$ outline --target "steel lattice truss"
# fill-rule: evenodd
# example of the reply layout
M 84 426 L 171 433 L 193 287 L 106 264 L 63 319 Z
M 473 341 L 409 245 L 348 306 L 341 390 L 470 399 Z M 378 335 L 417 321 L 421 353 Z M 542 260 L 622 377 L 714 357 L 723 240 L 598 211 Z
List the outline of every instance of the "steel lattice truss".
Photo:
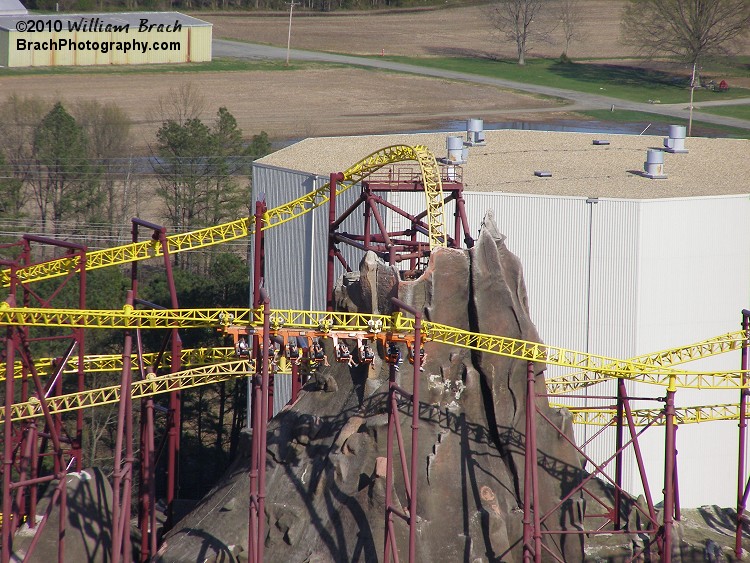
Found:
M 716 405 L 681 407 L 675 407 L 675 424 L 693 424 L 712 421 L 733 420 L 739 420 L 739 404 L 720 404 Z M 616 408 L 600 408 L 578 409 L 563 405 L 549 405 L 555 408 L 566 408 L 573 414 L 573 423 L 596 426 L 608 426 L 616 424 L 617 412 Z M 656 409 L 633 409 L 632 413 L 635 426 L 665 425 L 664 409 Z
M 185 349 L 180 352 L 180 366 L 191 367 L 230 361 L 236 358 L 235 349 L 228 347 Z M 90 373 L 120 372 L 124 366 L 123 354 L 108 354 L 106 355 L 86 355 L 83 359 L 83 372 Z M 34 364 L 37 374 L 42 377 L 46 377 L 52 374 L 55 358 L 42 358 L 35 361 Z M 73 356 L 67 360 L 62 369 L 62 374 L 73 374 L 78 373 L 79 362 L 77 357 Z M 142 355 L 145 365 L 151 365 L 156 359 L 157 353 L 147 353 Z M 14 378 L 22 378 L 23 371 L 21 362 L 16 360 L 14 368 Z M 133 354 L 130 358 L 130 368 L 134 370 L 138 369 L 137 357 Z M 166 351 L 162 358 L 165 364 L 171 364 L 171 351 Z M 0 382 L 5 381 L 6 373 L 0 373 Z
M 735 331 L 689 345 L 660 351 L 631 358 L 628 360 L 638 364 L 661 367 L 677 365 L 741 349 L 748 336 L 742 331 Z M 741 385 L 742 371 L 704 373 L 685 371 L 677 374 L 676 386 L 683 388 L 708 389 L 739 389 Z M 546 379 L 548 394 L 561 395 L 579 390 L 589 386 L 613 379 L 606 372 L 580 371 Z M 639 382 L 665 386 L 669 386 L 669 379 L 664 377 L 658 372 L 633 373 L 628 379 Z
M 254 371 L 255 362 L 248 360 L 234 360 L 186 370 L 163 376 L 152 376 L 132 383 L 132 398 L 137 399 L 205 385 L 217 383 L 238 377 L 245 377 Z M 73 393 L 50 397 L 45 400 L 51 414 L 58 414 L 120 402 L 122 395 L 121 385 L 114 385 L 77 393 Z M 44 416 L 39 398 L 32 398 L 25 402 L 20 402 L 13 405 L 11 416 L 12 422 Z M 0 409 L 0 424 L 6 422 L 5 407 Z
M 589 385 L 615 376 L 665 386 L 699 388 L 740 388 L 742 372 L 707 372 L 680 370 L 667 367 L 671 363 L 685 362 L 737 349 L 742 341 L 742 332 L 731 333 L 692 345 L 625 360 L 534 342 L 495 335 L 476 333 L 437 323 L 424 321 L 423 328 L 427 340 L 517 359 L 581 370 L 599 376 L 594 381 L 586 380 Z M 0 325 L 111 329 L 137 328 L 144 329 L 195 328 L 238 326 L 257 328 L 263 324 L 260 309 L 219 308 L 209 309 L 137 310 L 128 306 L 120 310 L 92 310 L 33 308 L 14 308 L 3 302 L 0 306 Z M 402 333 L 413 333 L 414 319 L 397 314 L 392 316 L 337 312 L 287 310 L 271 310 L 270 321 L 272 329 L 299 329 L 319 332 L 338 331 L 356 331 Z M 556 378 L 551 385 L 559 385 Z

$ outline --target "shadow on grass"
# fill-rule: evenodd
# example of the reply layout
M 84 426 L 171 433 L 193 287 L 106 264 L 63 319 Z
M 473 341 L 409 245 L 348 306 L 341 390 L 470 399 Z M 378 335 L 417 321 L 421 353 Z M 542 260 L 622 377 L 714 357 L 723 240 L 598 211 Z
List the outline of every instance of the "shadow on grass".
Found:
M 617 65 L 578 63 L 564 63 L 558 62 L 550 66 L 550 72 L 567 79 L 598 84 L 605 83 L 615 84 L 620 86 L 653 88 L 654 86 L 669 87 L 677 89 L 683 89 L 689 85 L 689 78 L 658 70 Z

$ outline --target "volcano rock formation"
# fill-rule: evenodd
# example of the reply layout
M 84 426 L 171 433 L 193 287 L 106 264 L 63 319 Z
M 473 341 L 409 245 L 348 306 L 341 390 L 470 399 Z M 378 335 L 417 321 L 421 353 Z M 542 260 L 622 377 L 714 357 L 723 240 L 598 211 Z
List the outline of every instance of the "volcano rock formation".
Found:
M 419 561 L 521 562 L 522 552 L 527 362 L 427 342 L 425 371 L 421 372 L 420 424 L 418 445 L 417 552 Z M 333 363 L 306 384 L 299 400 L 269 423 L 267 476 L 265 561 L 381 561 L 383 555 L 388 369 L 381 351 L 372 368 Z M 397 271 L 369 253 L 363 260 L 358 275 L 347 274 L 336 289 L 338 309 L 386 314 L 392 312 L 391 297 L 396 296 L 424 312 L 424 319 L 472 331 L 535 341 L 540 339 L 531 319 L 520 262 L 507 248 L 489 214 L 476 244 L 471 250 L 441 248 L 433 251 L 427 271 L 416 281 L 401 281 Z M 238 459 L 216 489 L 168 535 L 159 556 L 161 561 L 231 561 L 247 547 L 249 454 Z M 540 515 L 554 510 L 547 520 L 554 529 L 574 529 L 580 526 L 578 507 L 568 501 L 555 510 L 560 500 L 582 478 L 580 457 L 559 432 L 537 415 Z M 544 547 L 566 562 L 583 561 L 582 536 L 543 533 Z M 568 414 L 548 407 L 546 398 L 537 398 L 539 410 L 573 439 Z M 410 449 L 411 407 L 405 403 L 400 407 L 400 421 L 407 453 Z M 394 502 L 407 506 L 400 464 L 396 452 Z M 400 556 L 406 560 L 408 526 L 395 517 Z M 398 373 L 400 386 L 411 390 L 413 369 L 405 362 Z M 543 364 L 535 364 L 537 392 L 544 393 Z

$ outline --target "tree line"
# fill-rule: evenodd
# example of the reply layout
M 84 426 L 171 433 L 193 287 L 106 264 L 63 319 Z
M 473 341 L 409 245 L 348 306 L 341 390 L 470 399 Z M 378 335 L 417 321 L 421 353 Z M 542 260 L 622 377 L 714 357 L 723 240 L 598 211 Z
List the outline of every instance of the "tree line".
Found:
M 204 113 L 204 102 L 188 85 L 171 93 L 167 100 L 160 101 L 156 111 L 162 122 L 150 147 L 150 155 L 133 155 L 130 118 L 115 103 L 81 102 L 67 109 L 60 101 L 51 104 L 39 98 L 10 95 L 0 105 L 0 221 L 10 224 L 15 221 L 23 230 L 32 225 L 35 232 L 53 237 L 76 236 L 95 230 L 107 229 L 102 235 L 117 236 L 132 216 L 146 211 L 152 221 L 156 215 L 173 232 L 182 232 L 213 225 L 247 214 L 250 203 L 250 173 L 252 160 L 270 152 L 270 142 L 265 131 L 246 139 L 228 108 L 219 108 L 212 123 L 204 123 L 199 116 Z M 203 273 L 207 264 L 196 264 L 196 272 Z
M 130 241 L 130 217 L 146 210 L 171 233 L 188 231 L 247 216 L 251 201 L 250 166 L 253 160 L 270 152 L 270 143 L 265 131 L 246 137 L 228 108 L 219 108 L 210 122 L 204 122 L 205 102 L 190 86 L 183 86 L 158 102 L 155 112 L 162 121 L 146 156 L 132 154 L 131 120 L 118 105 L 93 101 L 66 106 L 61 102 L 50 103 L 39 98 L 10 95 L 0 105 L 0 232 L 0 243 L 12 243 L 28 232 L 89 245 L 101 238 L 98 246 L 106 247 Z M 239 380 L 183 393 L 183 464 L 179 481 L 189 497 L 199 498 L 225 470 L 237 448 L 246 411 L 246 381 Z M 250 290 L 246 243 L 227 249 L 220 245 L 203 252 L 174 255 L 174 278 L 181 308 L 248 307 Z M 86 462 L 112 472 L 117 405 L 85 410 L 83 445 Z M 130 285 L 129 270 L 115 267 L 86 272 L 86 307 L 90 309 L 121 308 Z M 139 267 L 139 297 L 158 306 L 172 307 L 163 266 L 155 261 Z M 63 283 L 56 279 L 38 282 L 31 288 L 36 296 L 56 295 L 50 305 L 61 308 L 78 308 L 79 278 L 73 278 Z M 117 353 L 121 350 L 123 335 L 117 331 L 88 331 L 86 335 L 87 354 Z M 231 345 L 214 331 L 207 330 L 181 333 L 184 348 Z M 33 351 L 36 357 L 57 357 L 67 341 L 36 342 Z M 118 384 L 119 374 L 86 374 L 88 389 Z M 163 335 L 147 331 L 143 336 L 145 351 L 158 350 Z M 52 250 L 35 244 L 36 260 L 50 259 Z M 52 334 L 49 330 L 34 327 L 29 333 L 31 339 Z M 2 258 L 13 258 L 18 248 L 3 247 Z M 198 465 L 187 460 L 203 460 Z
M 647 57 L 673 57 L 697 66 L 711 57 L 732 55 L 750 34 L 750 0 L 627 0 L 622 16 L 620 40 L 625 44 L 635 47 L 640 54 Z M 561 59 L 565 62 L 571 44 L 586 39 L 580 27 L 586 5 L 580 0 L 495 0 L 490 4 L 489 19 L 503 40 L 515 43 L 518 65 L 524 65 L 528 52 L 535 43 L 548 42 L 553 31 L 561 27 L 564 43 Z

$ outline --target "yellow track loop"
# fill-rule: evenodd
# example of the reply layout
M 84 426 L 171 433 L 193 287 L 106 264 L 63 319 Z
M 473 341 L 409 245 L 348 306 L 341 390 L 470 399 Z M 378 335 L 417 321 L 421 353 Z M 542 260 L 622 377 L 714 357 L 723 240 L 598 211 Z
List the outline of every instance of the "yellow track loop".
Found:
M 694 424 L 713 421 L 734 420 L 739 420 L 739 404 L 721 404 L 703 406 L 679 407 L 675 408 L 675 423 L 680 424 Z M 549 405 L 555 408 L 568 408 L 573 415 L 573 423 L 596 426 L 607 426 L 616 424 L 616 409 L 576 409 L 562 405 Z M 652 423 L 662 427 L 665 423 L 664 409 L 636 409 L 632 411 L 635 426 L 645 426 Z
M 416 159 L 420 165 L 425 192 L 428 223 L 429 229 L 429 242 L 430 248 L 447 247 L 447 239 L 445 235 L 445 221 L 444 198 L 439 170 L 433 154 L 422 147 L 415 147 Z
M 172 374 L 134 381 L 131 398 L 137 399 L 164 393 L 217 383 L 238 377 L 245 377 L 254 371 L 254 362 L 247 360 L 235 360 L 235 361 L 194 368 Z M 121 385 L 112 386 L 47 398 L 46 402 L 52 415 L 120 402 L 121 397 Z M 12 422 L 43 416 L 40 401 L 34 398 L 26 402 L 14 404 L 12 408 L 11 417 Z M 5 410 L 3 406 L 0 410 L 0 425 L 6 421 Z
M 743 331 L 736 331 L 686 346 L 664 350 L 631 358 L 628 360 L 641 364 L 664 367 L 676 365 L 740 349 L 747 336 Z M 546 379 L 547 390 L 550 394 L 559 395 L 576 391 L 592 385 L 611 380 L 610 376 L 602 373 L 579 371 Z M 742 374 L 738 372 L 724 372 L 703 378 L 690 377 L 686 374 L 678 384 L 679 387 L 700 388 L 704 387 L 719 388 L 735 388 Z M 648 373 L 632 374 L 630 380 L 667 386 L 669 381 L 656 375 Z
M 371 174 L 384 166 L 394 163 L 413 160 L 420 164 L 427 202 L 428 216 L 437 220 L 435 226 L 430 222 L 430 234 L 435 230 L 435 235 L 430 237 L 431 246 L 445 246 L 444 225 L 444 204 L 441 180 L 437 163 L 431 152 L 424 146 L 394 145 L 377 150 L 343 172 L 344 179 L 337 184 L 337 195 L 346 191 L 366 178 Z M 264 223 L 263 230 L 282 224 L 297 218 L 317 207 L 329 201 L 330 184 L 327 183 L 321 187 L 297 199 L 267 211 Z
M 424 146 L 393 145 L 376 151 L 344 171 L 344 180 L 338 184 L 337 194 L 342 193 L 363 180 L 373 172 L 389 164 L 411 160 L 419 162 L 422 172 L 427 204 L 431 247 L 447 245 L 444 233 L 444 201 L 438 166 L 433 154 Z M 234 221 L 182 234 L 167 236 L 167 245 L 169 254 L 198 249 L 246 237 L 254 233 L 254 226 L 251 219 L 245 218 Z M 149 240 L 87 253 L 85 267 L 86 271 L 163 256 L 163 250 L 159 241 Z M 328 201 L 330 187 L 328 183 L 320 188 L 292 201 L 267 211 L 264 219 L 263 230 L 277 226 L 304 215 Z M 79 265 L 79 257 L 65 257 L 19 269 L 17 275 L 20 282 L 29 283 L 66 275 L 76 270 Z M 10 269 L 5 269 L 0 272 L 0 286 L 10 287 Z
M 229 361 L 235 358 L 235 349 L 230 347 L 183 349 L 180 355 L 180 366 L 185 367 L 191 367 Z M 120 372 L 123 368 L 123 361 L 122 354 L 112 354 L 108 355 L 86 355 L 83 359 L 83 370 L 86 374 L 93 373 Z M 47 377 L 53 373 L 52 366 L 54 358 L 42 358 L 34 362 L 35 369 L 40 377 Z M 71 357 L 63 368 L 63 374 L 74 374 L 78 372 L 78 357 Z M 146 366 L 151 365 L 156 359 L 157 353 L 142 354 Z M 14 368 L 14 378 L 22 378 L 22 363 L 16 360 Z M 134 370 L 138 369 L 137 356 L 133 355 L 129 366 Z M 166 365 L 171 362 L 171 352 L 165 352 L 163 360 Z M 6 377 L 4 371 L 0 376 L 0 382 L 4 381 Z

